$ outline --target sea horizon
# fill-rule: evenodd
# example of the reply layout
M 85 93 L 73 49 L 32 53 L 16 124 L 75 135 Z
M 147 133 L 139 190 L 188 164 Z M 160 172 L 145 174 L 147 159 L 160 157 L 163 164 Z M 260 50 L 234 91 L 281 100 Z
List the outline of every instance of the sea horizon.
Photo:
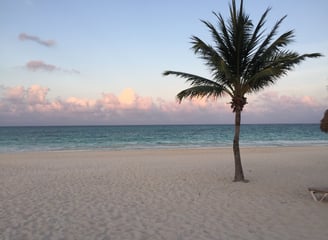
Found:
M 34 124 L 29 124 L 23 125 L 25 124 L 17 125 L 0 125 L 0 128 L 13 127 L 106 127 L 135 126 L 205 126 L 210 125 L 208 126 L 215 125 L 230 125 L 234 126 L 236 124 L 232 123 L 157 123 L 151 124 L 153 123 L 150 123 L 146 124 Z M 282 123 L 284 122 L 278 123 L 241 123 L 241 126 L 246 125 L 299 125 L 318 125 L 320 124 L 319 120 L 318 122 L 302 123 L 304 122 L 286 123 Z

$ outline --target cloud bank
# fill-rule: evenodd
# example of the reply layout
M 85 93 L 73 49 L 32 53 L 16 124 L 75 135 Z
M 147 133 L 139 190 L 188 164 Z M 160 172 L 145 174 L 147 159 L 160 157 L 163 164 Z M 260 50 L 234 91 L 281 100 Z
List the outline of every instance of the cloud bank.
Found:
M 20 33 L 18 37 L 21 41 L 25 41 L 27 40 L 35 42 L 39 44 L 47 47 L 51 47 L 55 46 L 56 42 L 53 40 L 43 40 L 36 36 L 30 35 L 25 33 L 21 33 L 21 35 Z
M 105 125 L 130 124 L 233 124 L 233 116 L 229 104 L 229 99 L 222 99 L 219 101 L 214 101 L 203 99 L 195 99 L 191 101 L 185 101 L 180 105 L 175 100 L 169 101 L 163 99 L 157 98 L 139 96 L 133 89 L 127 88 L 118 95 L 111 93 L 102 93 L 99 98 L 93 99 L 70 97 L 66 99 L 49 99 L 47 96 L 50 90 L 49 88 L 38 85 L 33 85 L 26 88 L 22 86 L 8 87 L 1 86 L 0 97 L 0 125 L 76 125 L 105 124 Z M 308 96 L 298 97 L 290 97 L 279 94 L 275 92 L 266 92 L 254 98 L 253 96 L 242 115 L 243 119 L 243 123 L 293 123 L 297 122 L 306 123 L 319 122 L 325 106 L 313 98 Z

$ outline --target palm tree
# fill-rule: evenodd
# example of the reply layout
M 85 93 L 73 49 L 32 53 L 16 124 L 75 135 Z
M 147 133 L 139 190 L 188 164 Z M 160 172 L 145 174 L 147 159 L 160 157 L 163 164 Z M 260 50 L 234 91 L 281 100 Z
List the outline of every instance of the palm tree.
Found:
M 234 181 L 245 181 L 240 154 L 239 141 L 241 117 L 241 113 L 244 107 L 247 103 L 246 95 L 256 92 L 275 83 L 279 78 L 283 76 L 296 65 L 307 58 L 321 57 L 320 53 L 305 54 L 301 55 L 296 52 L 284 49 L 294 38 L 294 34 L 293 30 L 284 33 L 276 38 L 277 31 L 286 16 L 282 17 L 273 27 L 271 31 L 266 34 L 263 28 L 270 8 L 265 11 L 256 26 L 244 11 L 243 0 L 242 0 L 238 11 L 236 7 L 235 0 L 232 0 L 232 4 L 229 5 L 230 11 L 230 16 L 226 23 L 221 14 L 213 12 L 218 22 L 217 27 L 207 21 L 202 20 L 210 32 L 214 42 L 214 46 L 206 43 L 196 36 L 192 36 L 192 48 L 197 56 L 204 60 L 211 73 L 212 79 L 211 79 L 188 73 L 176 71 L 165 71 L 163 75 L 174 75 L 185 79 L 192 86 L 182 91 L 177 94 L 177 98 L 180 103 L 184 98 L 205 97 L 213 97 L 216 99 L 223 96 L 230 96 L 232 110 L 235 114 L 235 130 L 233 144 L 233 149 L 235 165 L 235 172 Z

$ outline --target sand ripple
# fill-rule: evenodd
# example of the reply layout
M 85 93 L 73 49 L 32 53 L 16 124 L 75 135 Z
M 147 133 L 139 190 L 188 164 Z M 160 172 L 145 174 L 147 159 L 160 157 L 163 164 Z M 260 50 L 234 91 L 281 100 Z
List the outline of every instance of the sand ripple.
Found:
M 0 235 L 2 239 L 108 239 L 113 240 L 136 239 L 145 240 L 168 239 L 172 240 L 193 239 L 316 239 L 327 239 L 328 231 L 328 203 L 314 203 L 306 189 L 309 185 L 327 184 L 328 163 L 326 158 L 328 150 L 323 148 L 319 151 L 314 148 L 295 149 L 289 148 L 277 151 L 272 149 L 254 150 L 249 149 L 244 151 L 245 172 L 251 181 L 247 184 L 232 182 L 233 165 L 230 150 L 178 150 L 144 151 L 92 152 L 67 152 L 12 154 L 0 154 Z

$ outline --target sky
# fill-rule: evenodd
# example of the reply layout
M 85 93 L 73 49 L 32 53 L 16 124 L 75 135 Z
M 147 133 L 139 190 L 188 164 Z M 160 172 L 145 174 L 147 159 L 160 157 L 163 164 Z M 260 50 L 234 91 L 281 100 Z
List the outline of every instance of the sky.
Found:
M 203 62 L 191 50 L 190 37 L 195 35 L 207 42 L 212 43 L 208 30 L 200 20 L 207 20 L 215 24 L 214 10 L 228 18 L 229 0 L 122 0 L 118 1 L 98 0 L 0 0 L 0 126 L 31 125 L 101 125 L 150 124 L 233 124 L 234 116 L 229 106 L 230 98 L 185 100 L 180 105 L 176 99 L 176 94 L 189 86 L 184 80 L 173 76 L 164 77 L 162 73 L 166 70 L 176 70 L 209 77 L 209 72 Z M 278 80 L 276 84 L 253 95 L 247 95 L 248 102 L 242 113 L 242 123 L 319 123 L 328 104 L 328 32 L 325 25 L 328 21 L 328 0 L 309 0 L 245 0 L 244 5 L 253 22 L 257 23 L 260 17 L 267 8 L 272 7 L 265 26 L 269 31 L 276 21 L 287 14 L 279 33 L 295 29 L 295 41 L 289 45 L 288 49 L 303 53 L 319 52 L 326 56 L 316 59 L 309 59 L 296 67 L 286 76 Z

